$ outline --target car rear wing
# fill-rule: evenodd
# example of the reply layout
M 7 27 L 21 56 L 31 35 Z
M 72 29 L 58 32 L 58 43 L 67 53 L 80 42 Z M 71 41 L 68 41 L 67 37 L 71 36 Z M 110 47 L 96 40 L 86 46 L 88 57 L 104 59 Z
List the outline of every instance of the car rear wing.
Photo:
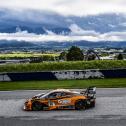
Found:
M 79 93 L 87 96 L 90 98 L 96 98 L 96 87 L 89 87 L 84 91 L 82 91 Z

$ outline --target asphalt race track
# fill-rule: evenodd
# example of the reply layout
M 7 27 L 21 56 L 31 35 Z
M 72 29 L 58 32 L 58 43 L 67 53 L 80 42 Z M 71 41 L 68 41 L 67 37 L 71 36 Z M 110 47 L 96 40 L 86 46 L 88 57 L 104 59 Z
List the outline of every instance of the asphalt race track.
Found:
M 43 111 L 33 112 L 31 111 L 27 112 L 22 110 L 25 99 L 29 98 L 36 94 L 43 92 L 48 92 L 46 91 L 1 91 L 0 94 L 0 126 L 126 126 L 126 88 L 119 88 L 117 89 L 97 89 L 97 100 L 96 107 L 94 108 L 82 111 L 71 110 L 65 111 L 59 111 L 61 110 L 53 111 Z

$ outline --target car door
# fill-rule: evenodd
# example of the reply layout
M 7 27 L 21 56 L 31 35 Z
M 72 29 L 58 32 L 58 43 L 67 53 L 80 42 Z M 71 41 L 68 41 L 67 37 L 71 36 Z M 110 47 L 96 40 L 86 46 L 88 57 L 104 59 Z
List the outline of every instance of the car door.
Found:
M 61 97 L 62 92 L 52 92 L 54 93 L 50 93 L 48 96 L 48 106 L 50 107 L 57 108 L 59 104 L 58 105 L 58 100 L 62 98 Z
M 71 105 L 72 103 L 71 98 L 71 96 L 72 98 L 71 93 L 67 92 L 55 92 L 51 94 L 48 96 L 48 104 L 50 108 L 51 106 L 51 109 L 71 109 L 72 108 Z
M 61 109 L 74 109 L 74 107 L 72 103 L 72 94 L 69 92 L 63 92 L 60 99 L 58 99 L 58 105 L 59 105 Z

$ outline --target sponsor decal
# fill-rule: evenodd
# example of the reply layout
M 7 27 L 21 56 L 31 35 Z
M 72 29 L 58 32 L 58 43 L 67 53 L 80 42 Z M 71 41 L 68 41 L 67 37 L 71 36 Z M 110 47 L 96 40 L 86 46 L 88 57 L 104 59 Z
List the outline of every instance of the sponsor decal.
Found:
M 71 103 L 71 100 L 70 100 L 64 99 L 66 100 L 58 100 L 58 103 L 61 104 L 67 104 Z

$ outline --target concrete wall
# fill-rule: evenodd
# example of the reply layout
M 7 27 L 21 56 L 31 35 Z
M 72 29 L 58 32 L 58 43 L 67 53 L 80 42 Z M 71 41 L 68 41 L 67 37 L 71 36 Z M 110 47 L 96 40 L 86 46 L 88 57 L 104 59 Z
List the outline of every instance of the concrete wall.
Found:
M 38 80 L 60 80 L 77 79 L 81 79 L 98 78 L 125 78 L 126 76 L 126 69 L 114 69 L 112 70 L 76 70 L 72 71 L 74 70 L 68 71 L 58 71 L 42 72 L 34 72 L 18 73 L 1 73 L 0 76 L 0 81 L 21 81 Z
M 83 71 L 63 71 L 53 72 L 54 76 L 55 75 L 58 80 L 71 79 L 81 79 L 96 78 L 104 78 L 104 75 L 102 74 L 103 73 L 98 70 L 85 70 Z

